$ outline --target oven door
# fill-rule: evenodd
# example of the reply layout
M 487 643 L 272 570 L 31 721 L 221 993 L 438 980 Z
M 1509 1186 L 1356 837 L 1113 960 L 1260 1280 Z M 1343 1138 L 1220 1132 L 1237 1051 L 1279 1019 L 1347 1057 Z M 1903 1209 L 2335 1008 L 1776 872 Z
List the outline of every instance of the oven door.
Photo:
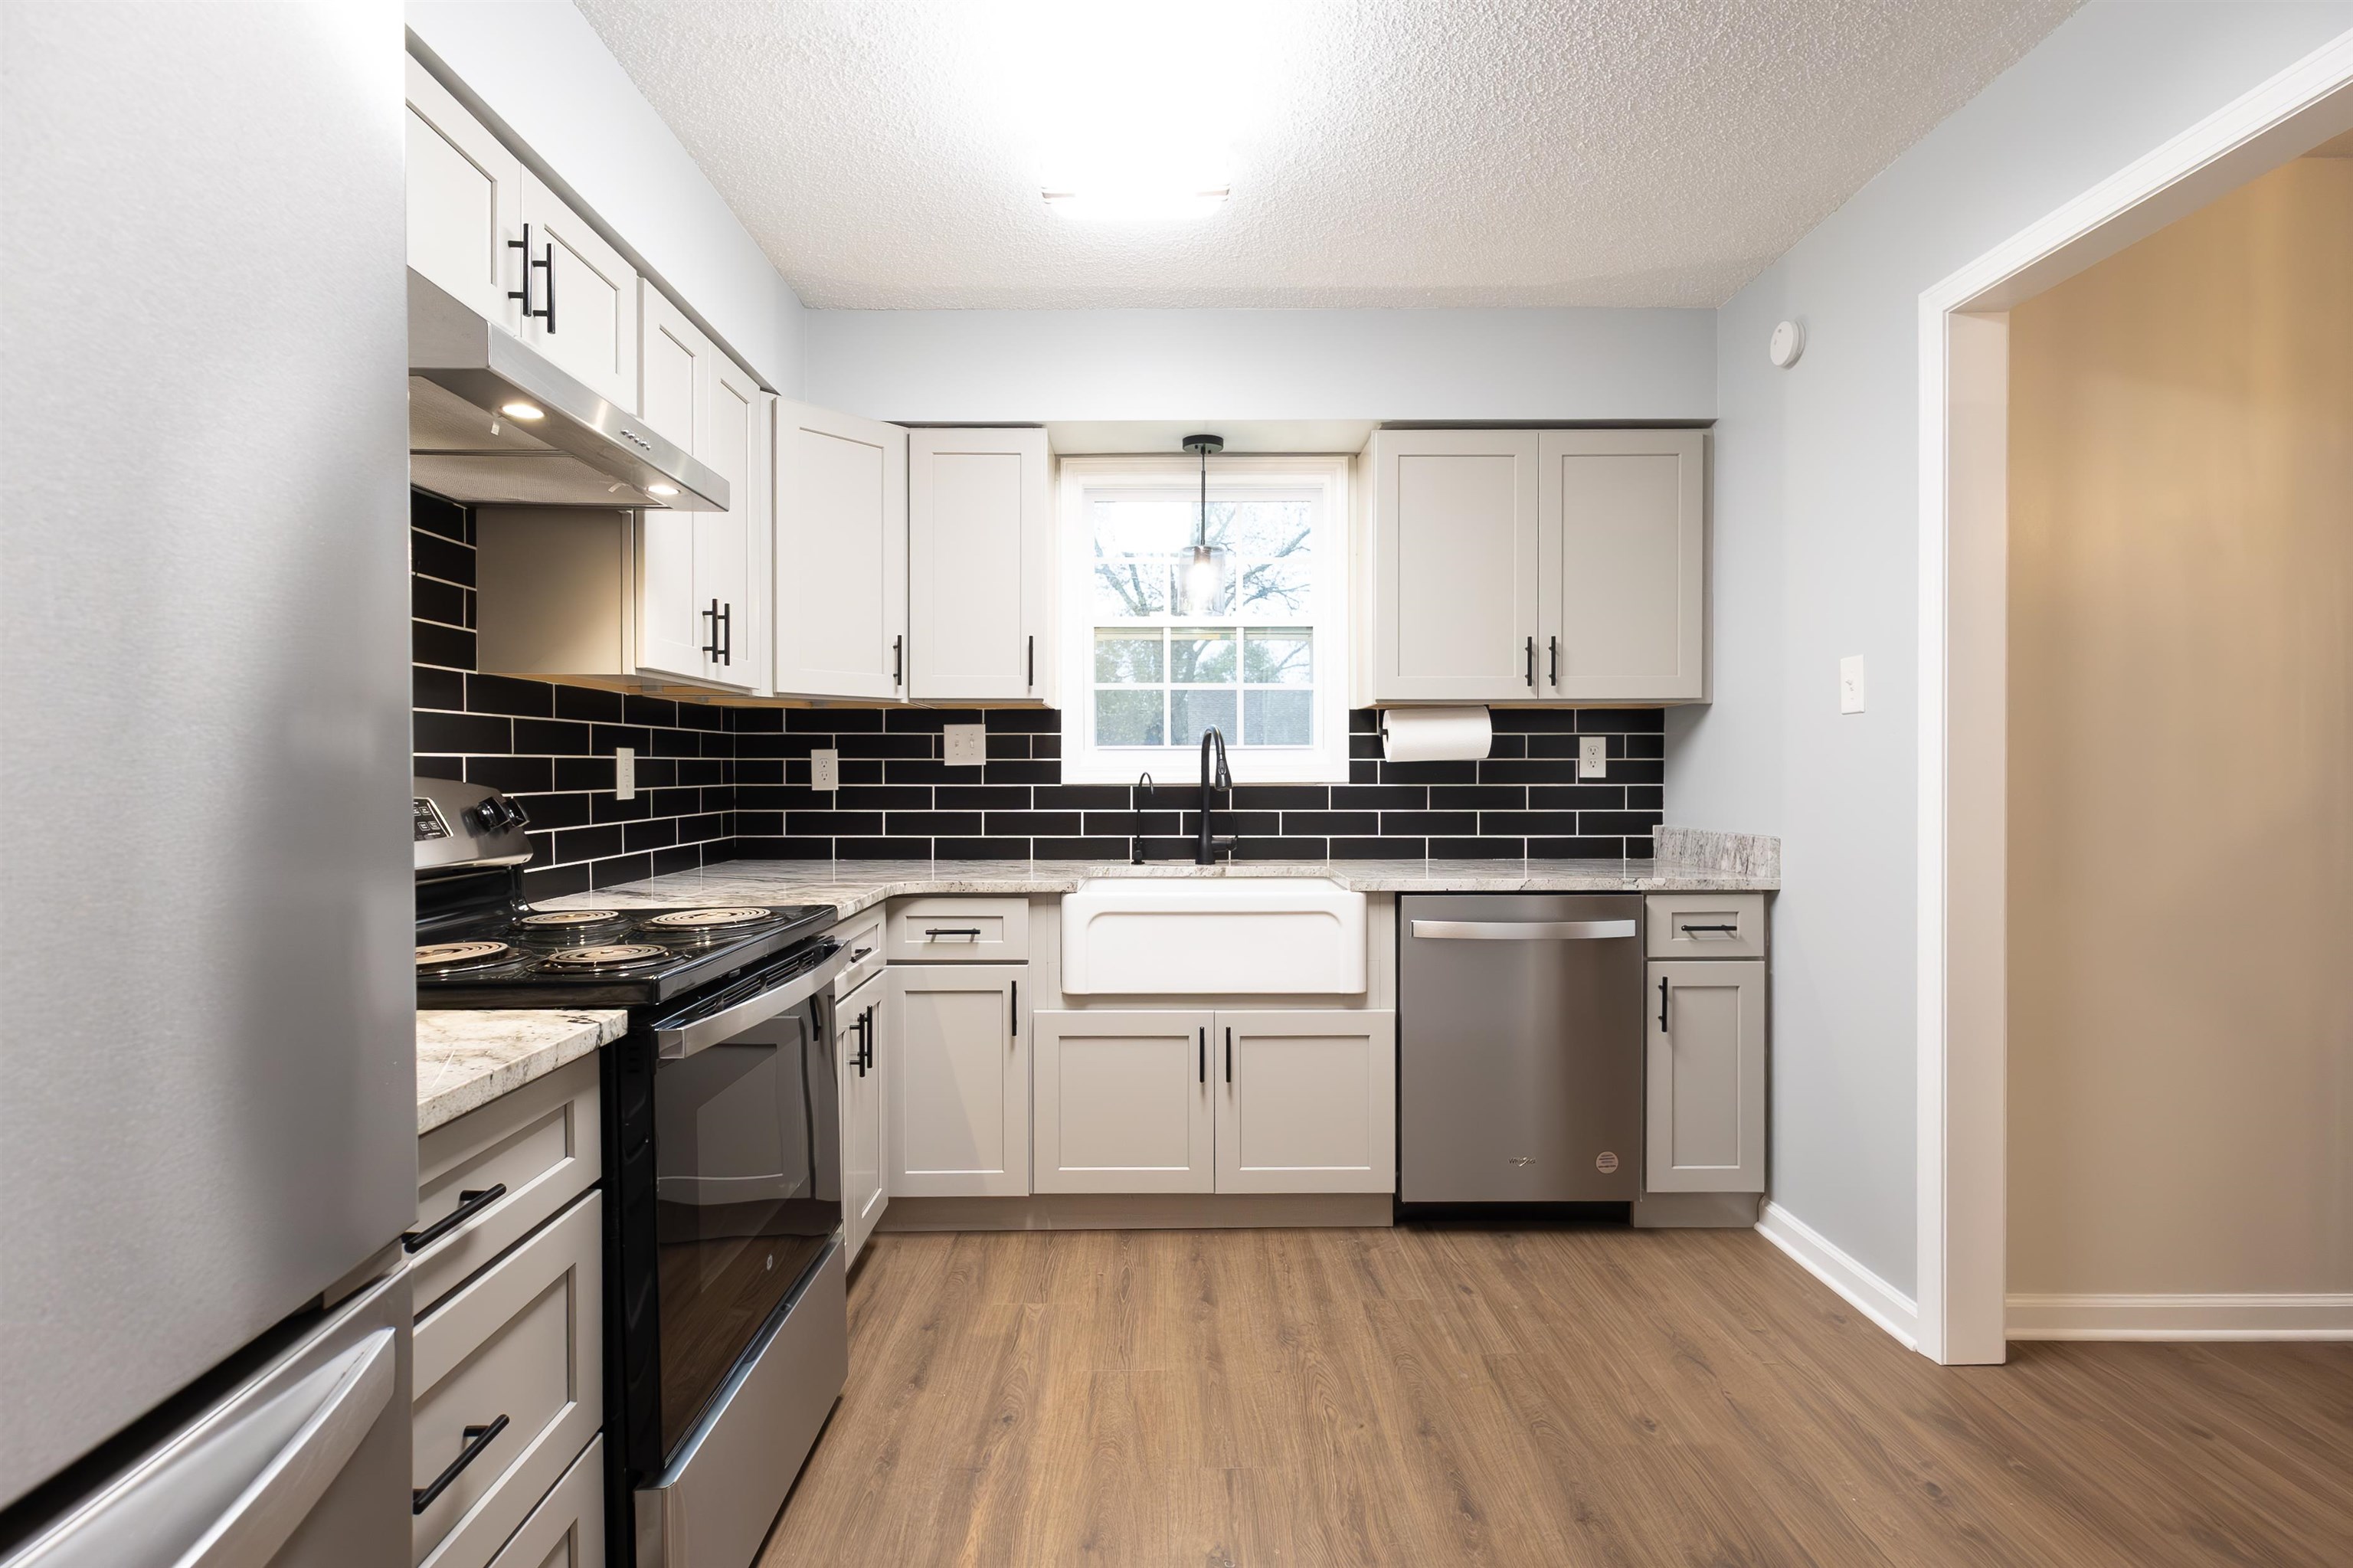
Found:
M 831 1049 L 831 982 L 848 959 L 835 943 L 822 942 L 799 949 L 651 1024 L 651 1159 L 635 1161 L 640 1185 L 650 1163 L 650 1224 L 623 1242 L 625 1277 L 641 1305 L 650 1290 L 651 1325 L 658 1346 L 658 1439 L 639 1459 L 649 1471 L 670 1467 L 719 1405 L 722 1392 L 836 1240 L 842 1222 L 838 1082 Z

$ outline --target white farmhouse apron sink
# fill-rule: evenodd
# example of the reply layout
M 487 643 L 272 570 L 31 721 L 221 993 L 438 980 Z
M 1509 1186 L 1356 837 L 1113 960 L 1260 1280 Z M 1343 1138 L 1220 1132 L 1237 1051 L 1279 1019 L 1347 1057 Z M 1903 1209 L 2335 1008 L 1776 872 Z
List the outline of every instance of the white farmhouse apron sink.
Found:
M 1069 994 L 1210 994 L 1225 996 L 1364 993 L 1366 985 L 1366 897 L 1323 878 L 1227 876 L 1092 878 L 1061 904 L 1062 990 Z

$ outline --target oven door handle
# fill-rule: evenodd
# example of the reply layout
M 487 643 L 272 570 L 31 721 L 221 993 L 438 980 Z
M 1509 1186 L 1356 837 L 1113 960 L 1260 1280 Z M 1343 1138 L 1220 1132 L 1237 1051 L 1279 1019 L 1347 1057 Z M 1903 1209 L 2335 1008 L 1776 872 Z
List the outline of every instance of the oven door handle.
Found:
M 786 982 L 708 1017 L 697 1019 L 678 1028 L 654 1030 L 658 1060 L 681 1060 L 726 1041 L 807 1001 L 829 985 L 849 963 L 847 948 L 839 948 L 818 965 L 796 975 Z

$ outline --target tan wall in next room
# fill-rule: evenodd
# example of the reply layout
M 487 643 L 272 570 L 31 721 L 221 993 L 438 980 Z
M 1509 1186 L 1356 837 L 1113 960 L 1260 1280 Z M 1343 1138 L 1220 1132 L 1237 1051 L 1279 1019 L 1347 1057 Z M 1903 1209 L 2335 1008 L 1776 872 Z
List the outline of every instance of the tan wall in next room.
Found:
M 2306 158 L 2282 168 L 2022 305 L 2011 314 L 2010 746 L 2010 1289 L 2013 1294 L 2332 1293 L 2353 1291 L 2353 160 Z

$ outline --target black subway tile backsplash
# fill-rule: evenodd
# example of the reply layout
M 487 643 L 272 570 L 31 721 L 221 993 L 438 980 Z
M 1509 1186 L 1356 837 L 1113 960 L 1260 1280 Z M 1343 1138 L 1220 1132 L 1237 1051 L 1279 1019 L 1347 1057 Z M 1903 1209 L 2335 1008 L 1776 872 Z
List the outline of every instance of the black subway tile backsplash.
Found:
M 527 895 L 541 899 L 737 858 L 1125 860 L 1134 833 L 1152 860 L 1190 858 L 1200 798 L 1189 770 L 1137 796 L 1127 786 L 1062 783 L 1060 714 L 1042 709 L 961 710 L 729 707 L 476 673 L 473 533 L 465 510 L 419 493 L 412 498 L 415 767 L 422 774 L 470 779 L 514 792 L 532 814 L 536 859 L 525 874 Z M 1241 859 L 1649 857 L 1662 800 L 1662 709 L 1496 710 L 1494 747 L 1485 761 L 1395 765 L 1382 760 L 1377 713 L 1351 711 L 1348 783 L 1243 785 L 1219 808 L 1218 832 L 1241 834 Z M 943 726 L 974 721 L 987 726 L 986 765 L 948 767 L 944 760 Z M 1577 738 L 1607 736 L 1609 771 L 1603 781 L 1577 779 Z M 810 789 L 809 753 L 837 750 L 842 788 L 829 794 Z M 638 797 L 625 803 L 615 795 L 615 747 L 636 750 Z

